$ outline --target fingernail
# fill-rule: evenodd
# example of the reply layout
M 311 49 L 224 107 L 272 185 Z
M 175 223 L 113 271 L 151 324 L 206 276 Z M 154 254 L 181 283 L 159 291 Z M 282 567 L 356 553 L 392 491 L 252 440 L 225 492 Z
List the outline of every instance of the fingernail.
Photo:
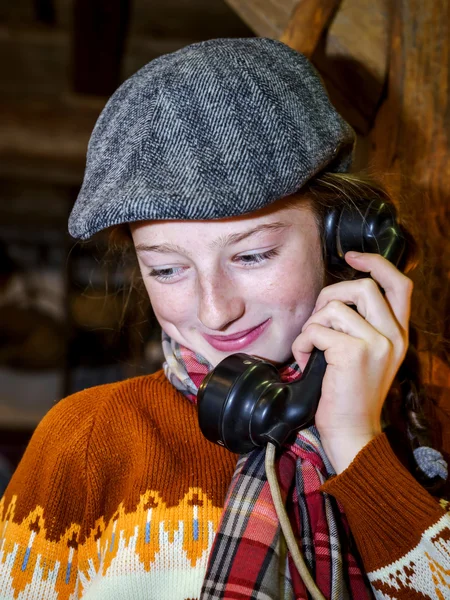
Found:
M 346 253 L 345 256 L 351 258 L 358 258 L 362 256 L 362 253 L 355 251 L 350 251 Z

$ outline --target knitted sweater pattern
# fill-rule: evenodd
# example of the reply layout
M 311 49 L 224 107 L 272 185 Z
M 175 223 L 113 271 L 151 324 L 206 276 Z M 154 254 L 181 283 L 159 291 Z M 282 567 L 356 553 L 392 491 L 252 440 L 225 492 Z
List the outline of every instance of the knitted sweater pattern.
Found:
M 199 431 L 195 407 L 170 385 L 161 371 L 153 375 L 86 390 L 59 402 L 41 422 L 0 504 L 0 600 L 71 600 L 76 598 L 182 600 L 198 598 L 214 536 L 221 516 L 225 496 L 238 457 L 206 441 Z M 426 492 L 399 462 L 383 434 L 363 449 L 346 471 L 323 485 L 321 490 L 336 497 L 343 506 L 376 598 L 385 599 L 450 599 L 450 520 L 447 501 L 439 502 Z
M 197 597 L 205 574 L 208 556 L 222 511 L 225 494 L 235 467 L 236 456 L 211 444 L 199 434 L 195 407 L 170 385 L 161 372 L 155 375 L 91 389 L 63 400 L 51 410 L 39 426 L 0 504 L 0 599 L 61 600 L 80 598 L 152 598 L 174 600 Z

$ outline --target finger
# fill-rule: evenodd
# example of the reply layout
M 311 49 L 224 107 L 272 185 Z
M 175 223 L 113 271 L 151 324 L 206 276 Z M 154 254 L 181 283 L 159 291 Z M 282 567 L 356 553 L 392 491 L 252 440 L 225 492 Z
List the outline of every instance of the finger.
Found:
M 321 325 L 365 341 L 371 345 L 375 345 L 380 338 L 383 337 L 396 344 L 399 333 L 398 327 L 391 316 L 389 323 L 383 323 L 384 328 L 383 332 L 376 328 L 358 313 L 347 305 L 338 300 L 333 299 L 321 309 L 313 314 L 303 325 L 302 332 L 306 330 L 313 323 Z M 399 348 L 399 353 L 403 351 L 403 348 Z
M 356 280 L 344 281 L 333 284 L 322 289 L 317 299 L 314 314 L 315 314 L 334 301 L 347 305 L 355 305 L 358 313 L 364 319 L 374 328 L 383 335 L 394 341 L 398 338 L 402 340 L 407 340 L 407 331 L 398 322 L 390 306 L 377 285 L 371 278 Z M 353 309 L 349 309 L 354 313 Z
M 368 272 L 371 276 L 381 287 L 384 290 L 386 299 L 390 306 L 397 320 L 403 329 L 407 330 L 410 316 L 411 297 L 413 286 L 412 281 L 404 275 L 391 263 L 380 255 L 373 253 L 357 253 L 352 251 L 345 254 L 345 258 L 346 262 L 359 271 Z
M 308 328 L 297 337 L 292 346 L 292 352 L 299 365 L 305 361 L 305 357 L 311 353 L 314 347 L 324 351 L 326 361 L 328 365 L 339 366 L 349 366 L 353 364 L 352 358 L 366 346 L 367 343 L 357 338 L 353 338 L 342 332 L 336 331 L 317 323 L 312 323 Z

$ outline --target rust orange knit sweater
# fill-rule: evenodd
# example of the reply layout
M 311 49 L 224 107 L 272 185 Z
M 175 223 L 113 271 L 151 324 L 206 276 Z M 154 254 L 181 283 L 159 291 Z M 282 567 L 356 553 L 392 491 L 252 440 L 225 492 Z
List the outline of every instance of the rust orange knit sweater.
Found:
M 0 600 L 17 598 L 37 600 L 83 598 L 182 600 L 198 598 L 215 532 L 218 526 L 225 495 L 238 457 L 204 439 L 199 430 L 195 407 L 170 385 L 162 372 L 151 375 L 86 390 L 63 400 L 52 409 L 39 426 L 0 504 Z M 444 508 L 419 485 L 396 458 L 383 434 L 363 449 L 347 471 L 327 482 L 323 488 L 343 503 L 373 588 L 380 591 L 380 598 L 450 598 L 450 520 Z

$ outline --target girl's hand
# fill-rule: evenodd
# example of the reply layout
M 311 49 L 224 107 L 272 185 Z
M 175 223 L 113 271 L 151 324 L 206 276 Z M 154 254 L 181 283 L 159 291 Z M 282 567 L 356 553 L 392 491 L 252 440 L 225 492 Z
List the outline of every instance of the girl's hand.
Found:
M 303 326 L 302 332 L 293 343 L 292 350 L 300 368 L 304 369 L 313 347 L 323 350 L 328 364 L 322 385 L 322 393 L 315 419 L 325 451 L 338 474 L 343 471 L 363 447 L 381 431 L 381 410 L 394 378 L 404 358 L 408 345 L 408 328 L 413 282 L 400 272 L 388 261 L 378 254 L 348 252 L 345 256 L 346 262 L 359 271 L 370 272 L 372 278 L 340 282 L 326 287 L 319 293 L 313 313 Z M 377 283 L 385 291 L 384 297 Z M 347 305 L 356 305 L 356 311 Z

